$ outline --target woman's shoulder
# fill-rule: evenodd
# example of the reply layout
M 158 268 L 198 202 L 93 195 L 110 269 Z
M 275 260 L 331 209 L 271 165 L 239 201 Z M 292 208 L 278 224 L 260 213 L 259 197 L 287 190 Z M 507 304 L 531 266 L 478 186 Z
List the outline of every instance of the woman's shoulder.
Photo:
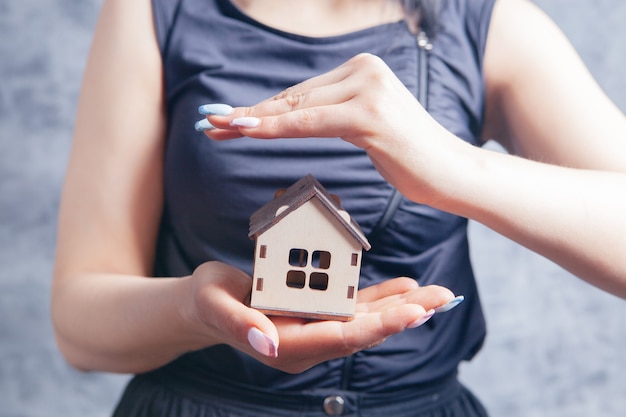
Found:
M 492 13 L 496 0 L 444 0 L 441 2 L 438 20 L 435 33 L 444 37 L 451 37 L 456 38 L 463 37 L 483 51 L 486 40 Z
M 160 47 L 162 51 L 164 50 L 169 38 L 169 35 L 178 10 L 179 10 L 182 0 L 149 0 L 152 4 L 152 9 L 156 35 Z

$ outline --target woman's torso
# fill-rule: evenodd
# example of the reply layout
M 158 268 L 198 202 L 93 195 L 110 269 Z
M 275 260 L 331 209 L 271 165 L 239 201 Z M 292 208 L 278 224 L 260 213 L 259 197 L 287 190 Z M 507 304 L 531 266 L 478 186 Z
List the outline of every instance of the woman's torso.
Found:
M 264 25 L 243 14 L 227 0 L 182 0 L 177 2 L 154 0 L 156 28 L 163 55 L 169 122 L 165 166 L 165 209 L 160 233 L 156 273 L 162 276 L 188 275 L 201 263 L 216 259 L 236 266 L 250 274 L 252 270 L 253 242 L 247 238 L 249 215 L 272 198 L 276 190 L 285 188 L 310 172 L 332 193 L 336 194 L 367 235 L 380 219 L 392 189 L 376 171 L 365 153 L 340 139 L 318 139 L 257 141 L 246 138 L 222 142 L 211 141 L 193 129 L 199 104 L 220 102 L 236 106 L 252 105 L 296 83 L 336 67 L 358 53 L 367 52 L 380 56 L 411 91 L 417 95 L 419 56 L 415 37 L 402 22 L 381 25 L 345 35 L 320 38 L 293 35 Z M 486 332 L 469 260 L 464 219 L 404 200 L 383 233 L 371 239 L 372 249 L 363 256 L 361 286 L 367 286 L 395 276 L 410 276 L 422 284 L 441 284 L 466 297 L 466 302 L 449 314 L 433 317 L 426 325 L 389 338 L 384 344 L 355 355 L 350 370 L 344 367 L 344 358 L 327 362 L 298 375 L 289 375 L 267 367 L 227 346 L 217 346 L 185 355 L 166 367 L 183 379 L 190 371 L 203 377 L 233 381 L 261 387 L 290 390 L 344 386 L 357 390 L 382 392 L 424 383 L 454 373 L 460 360 L 469 359 L 479 348 Z M 451 0 L 443 8 L 439 30 L 429 57 L 428 109 L 439 122 L 463 139 L 476 144 L 481 129 L 483 105 L 482 54 L 493 0 Z

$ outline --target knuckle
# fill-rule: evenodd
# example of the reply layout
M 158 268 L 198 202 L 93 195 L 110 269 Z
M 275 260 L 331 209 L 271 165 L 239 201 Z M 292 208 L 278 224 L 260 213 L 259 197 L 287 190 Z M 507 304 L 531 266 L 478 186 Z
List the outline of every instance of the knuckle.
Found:
M 298 122 L 301 129 L 308 131 L 315 126 L 316 122 L 316 112 L 312 109 L 302 109 L 299 115 Z
M 382 59 L 376 55 L 370 53 L 365 52 L 361 53 L 360 53 L 353 58 L 352 61 L 361 65 L 369 66 L 370 65 L 376 65 L 380 62 L 382 62 Z
M 274 100 L 281 100 L 288 96 L 292 94 L 295 88 L 294 87 L 296 86 L 292 86 L 285 89 L 273 97 Z
M 231 118 L 240 117 L 253 117 L 257 115 L 258 111 L 255 105 L 250 107 L 247 107 L 242 109 L 231 115 L 233 117 Z
M 376 77 L 380 77 L 388 72 L 388 67 L 384 60 L 378 56 L 374 55 L 370 53 L 361 53 L 354 58 L 354 63 L 358 68 L 366 71 L 369 76 Z
M 305 100 L 305 97 L 303 93 L 295 93 L 287 95 L 283 99 L 287 106 L 289 110 L 292 110 L 300 108 L 303 104 Z
M 273 97 L 273 101 L 277 101 L 281 103 L 279 104 L 284 107 L 283 111 L 290 111 L 294 110 L 299 109 L 305 106 L 307 94 L 304 92 L 296 90 L 296 86 L 292 86 L 284 90 L 275 96 Z
M 338 346 L 337 353 L 340 356 L 348 356 L 353 354 L 361 350 L 365 347 L 361 340 L 360 341 L 358 337 L 354 337 L 345 331 L 342 336 L 342 342 L 340 346 Z

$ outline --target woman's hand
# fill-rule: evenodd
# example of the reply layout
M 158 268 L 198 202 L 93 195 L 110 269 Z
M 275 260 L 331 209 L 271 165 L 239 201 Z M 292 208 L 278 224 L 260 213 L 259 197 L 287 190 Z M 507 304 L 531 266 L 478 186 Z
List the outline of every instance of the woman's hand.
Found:
M 425 202 L 430 198 L 439 173 L 450 154 L 447 144 L 461 142 L 443 128 L 430 116 L 381 59 L 369 54 L 360 54 L 334 70 L 287 89 L 278 95 L 251 107 L 233 109 L 224 105 L 208 105 L 199 107 L 202 114 L 206 114 L 208 119 L 198 123 L 196 129 L 205 130 L 207 136 L 215 140 L 232 139 L 243 135 L 256 138 L 340 137 L 366 151 L 381 174 L 408 197 Z
M 287 317 L 268 317 L 256 310 L 246 306 L 251 291 L 252 279 L 240 270 L 218 262 L 209 262 L 200 266 L 194 273 L 192 279 L 192 316 L 200 322 L 212 340 L 218 340 L 250 355 L 270 366 L 291 373 L 301 372 L 323 361 L 344 356 L 380 344 L 389 336 L 423 324 L 434 314 L 434 309 L 453 300 L 454 296 L 448 289 L 437 286 L 420 287 L 413 279 L 397 278 L 359 291 L 355 318 L 349 322 L 333 321 L 316 321 Z

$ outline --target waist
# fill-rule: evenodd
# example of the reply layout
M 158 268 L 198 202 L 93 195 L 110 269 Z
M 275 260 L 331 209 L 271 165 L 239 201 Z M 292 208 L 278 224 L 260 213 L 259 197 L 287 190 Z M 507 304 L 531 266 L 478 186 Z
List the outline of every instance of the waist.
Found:
M 188 372 L 183 375 L 167 367 L 152 373 L 151 377 L 155 378 L 158 382 L 179 394 L 203 403 L 214 403 L 218 401 L 222 404 L 230 404 L 237 407 L 257 411 L 268 409 L 275 415 L 322 411 L 322 415 L 345 415 L 358 414 L 358 410 L 367 410 L 372 413 L 379 409 L 380 414 L 401 415 L 410 410 L 425 410 L 443 406 L 461 393 L 462 385 L 458 382 L 456 372 L 431 382 L 388 392 L 371 393 L 336 388 L 317 388 L 295 391 L 272 389 L 243 384 L 218 377 L 199 377 Z

